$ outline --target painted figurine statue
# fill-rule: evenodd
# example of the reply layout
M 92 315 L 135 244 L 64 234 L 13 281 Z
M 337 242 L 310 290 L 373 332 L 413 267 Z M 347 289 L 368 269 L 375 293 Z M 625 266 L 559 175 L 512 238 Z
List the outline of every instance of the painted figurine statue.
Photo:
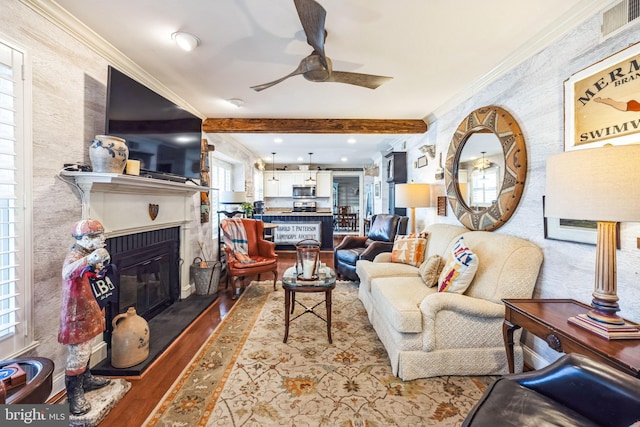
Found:
M 110 260 L 110 256 L 105 247 L 104 228 L 98 220 L 86 219 L 78 222 L 74 225 L 72 235 L 76 240 L 65 259 L 62 271 L 63 285 L 62 303 L 58 341 L 66 346 L 68 352 L 65 373 L 65 384 L 71 413 L 75 415 L 85 414 L 91 409 L 91 405 L 85 397 L 85 392 L 104 387 L 111 381 L 107 378 L 93 377 L 89 369 L 89 361 L 91 354 L 91 339 L 105 331 L 104 315 L 92 291 L 88 276 L 98 274 Z

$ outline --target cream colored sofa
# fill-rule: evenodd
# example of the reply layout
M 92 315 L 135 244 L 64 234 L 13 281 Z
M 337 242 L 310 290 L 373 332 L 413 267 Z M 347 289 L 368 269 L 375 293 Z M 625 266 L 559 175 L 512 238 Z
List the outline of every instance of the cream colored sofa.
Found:
M 472 282 L 464 294 L 438 292 L 437 287 L 427 287 L 419 274 L 417 267 L 391 262 L 391 253 L 379 254 L 373 261 L 357 261 L 356 271 L 360 279 L 359 296 L 367 311 L 369 319 L 389 354 L 393 373 L 404 380 L 446 375 L 488 375 L 508 373 L 506 354 L 503 342 L 502 327 L 504 316 L 503 298 L 531 298 L 543 258 L 541 249 L 527 240 L 494 232 L 470 231 L 463 227 L 445 224 L 433 224 L 423 229 L 430 234 L 424 258 L 437 254 L 446 259 L 457 239 L 462 235 L 469 248 L 477 254 L 479 261 L 478 269 Z M 516 371 L 522 371 L 523 353 L 519 343 L 520 331 L 516 331 L 514 350 Z

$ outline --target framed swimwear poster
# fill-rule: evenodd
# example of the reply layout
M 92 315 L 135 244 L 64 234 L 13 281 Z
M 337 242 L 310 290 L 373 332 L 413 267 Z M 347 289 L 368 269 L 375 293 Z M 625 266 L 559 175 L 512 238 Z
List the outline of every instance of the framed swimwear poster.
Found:
M 565 151 L 577 149 L 598 147 L 607 144 L 626 144 L 638 142 L 640 129 L 640 42 L 626 48 L 574 74 L 564 82 L 565 104 Z

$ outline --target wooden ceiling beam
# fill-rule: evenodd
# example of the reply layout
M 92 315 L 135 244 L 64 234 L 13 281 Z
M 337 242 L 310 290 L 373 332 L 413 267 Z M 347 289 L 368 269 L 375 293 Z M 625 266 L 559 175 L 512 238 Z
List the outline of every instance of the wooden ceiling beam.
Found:
M 418 119 L 250 119 L 228 118 L 224 119 L 208 118 L 203 121 L 203 131 L 210 133 L 307 133 L 330 134 L 421 134 L 427 132 L 427 123 Z

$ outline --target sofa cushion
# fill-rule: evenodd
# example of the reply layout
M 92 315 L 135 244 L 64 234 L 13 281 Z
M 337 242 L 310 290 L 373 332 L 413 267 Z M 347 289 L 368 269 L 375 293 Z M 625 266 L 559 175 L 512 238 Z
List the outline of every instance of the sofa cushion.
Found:
M 360 280 L 360 287 L 366 287 L 368 292 L 372 280 L 378 277 L 419 277 L 418 268 L 407 264 L 394 263 L 388 262 L 373 262 L 366 260 L 358 260 L 356 264 L 356 272 Z
M 449 224 L 439 223 L 427 225 L 421 232 L 428 232 L 430 237 L 429 238 L 427 248 L 425 255 L 426 259 L 435 254 L 439 255 L 446 259 L 452 243 L 461 235 L 469 231 L 467 228 Z
M 416 276 L 412 277 L 379 277 L 374 279 L 371 283 L 371 297 L 376 310 L 384 320 L 388 324 L 394 329 L 400 332 L 407 333 L 416 333 L 422 331 L 422 314 L 419 307 L 420 302 L 428 295 L 436 292 L 436 288 L 432 288 L 426 287 L 420 277 Z
M 420 265 L 419 269 L 419 273 L 422 279 L 427 286 L 432 287 L 437 285 L 439 276 L 441 272 L 444 267 L 445 261 L 441 256 L 436 254 L 430 257 Z
M 439 281 L 438 292 L 453 292 L 462 294 L 468 288 L 472 281 L 478 268 L 478 256 L 465 244 L 464 237 L 461 236 L 456 242 L 439 277 Z
M 497 419 L 501 426 L 509 426 L 518 427 L 531 425 L 542 426 L 597 426 L 598 424 L 586 418 L 577 412 L 543 395 L 521 385 L 510 379 L 502 378 L 493 383 L 465 420 L 464 425 L 478 427 L 492 427 L 497 425 Z
M 391 262 L 408 264 L 416 267 L 422 264 L 427 243 L 428 233 L 418 233 L 420 234 L 399 235 L 395 236 L 391 258 Z

